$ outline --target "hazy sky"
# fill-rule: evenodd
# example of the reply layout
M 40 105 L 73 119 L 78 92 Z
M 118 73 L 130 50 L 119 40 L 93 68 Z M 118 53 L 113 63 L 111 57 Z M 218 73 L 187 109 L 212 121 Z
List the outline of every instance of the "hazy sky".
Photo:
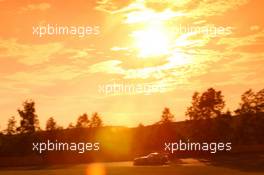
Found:
M 264 1 L 260 0 L 184 0 L 76 0 L 72 1 L 38 0 L 34 1 L 26 0 L 0 0 L 0 18 L 1 22 L 0 33 L 0 107 L 1 111 L 0 124 L 1 129 L 5 129 L 7 119 L 14 114 L 18 118 L 17 110 L 25 99 L 33 99 L 36 103 L 37 114 L 43 127 L 47 119 L 52 116 L 62 125 L 66 126 L 71 122 L 75 122 L 77 117 L 86 111 L 90 115 L 97 110 L 106 124 L 135 126 L 139 123 L 148 124 L 158 121 L 164 107 L 170 107 L 177 121 L 185 119 L 184 113 L 191 101 L 191 97 L 194 91 L 205 91 L 209 86 L 222 91 L 229 109 L 234 110 L 238 105 L 242 93 L 250 88 L 260 90 L 264 84 L 263 73 L 264 57 L 264 26 L 263 13 Z M 55 26 L 85 26 L 98 27 L 100 33 L 81 37 L 77 35 L 47 35 L 40 37 L 33 34 L 33 27 L 44 26 L 49 24 Z M 154 91 L 149 94 L 145 94 L 141 91 L 114 93 L 105 94 L 99 87 L 106 87 L 114 83 L 133 86 L 147 85 L 153 87 L 162 87 L 161 92 Z M 202 31 L 188 31 L 187 27 L 195 27 Z M 203 31 L 210 28 L 209 33 Z

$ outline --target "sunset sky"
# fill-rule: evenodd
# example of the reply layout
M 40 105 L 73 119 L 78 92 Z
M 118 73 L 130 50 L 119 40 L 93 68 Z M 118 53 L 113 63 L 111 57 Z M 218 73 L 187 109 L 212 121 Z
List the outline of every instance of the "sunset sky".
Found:
M 235 109 L 240 101 L 240 95 L 250 88 L 257 91 L 263 88 L 264 82 L 264 24 L 263 15 L 264 1 L 260 0 L 139 0 L 76 0 L 72 1 L 38 0 L 0 0 L 0 17 L 1 21 L 0 34 L 0 107 L 1 111 L 0 124 L 0 130 L 5 129 L 8 118 L 14 115 L 18 119 L 17 110 L 26 99 L 34 99 L 42 129 L 49 117 L 53 116 L 60 125 L 66 126 L 71 122 L 75 123 L 78 116 L 83 113 L 87 112 L 89 116 L 94 112 L 98 112 L 102 117 L 105 125 L 118 125 L 135 126 L 139 123 L 150 124 L 158 121 L 164 107 L 169 107 L 175 116 L 176 121 L 185 120 L 185 112 L 191 101 L 191 97 L 194 91 L 205 91 L 209 86 L 222 91 L 226 101 L 226 106 L 231 110 Z M 44 26 L 48 24 L 62 26 L 99 26 L 100 34 L 82 37 L 71 35 L 48 35 L 40 37 L 33 34 L 33 26 Z M 106 94 L 99 90 L 102 86 L 113 83 L 129 85 L 147 84 L 154 86 L 163 86 L 162 91 L 149 93 L 134 93 Z M 217 36 L 198 32 L 178 32 L 179 27 L 194 26 L 199 27 L 208 26 L 229 29 L 228 33 L 221 33 Z

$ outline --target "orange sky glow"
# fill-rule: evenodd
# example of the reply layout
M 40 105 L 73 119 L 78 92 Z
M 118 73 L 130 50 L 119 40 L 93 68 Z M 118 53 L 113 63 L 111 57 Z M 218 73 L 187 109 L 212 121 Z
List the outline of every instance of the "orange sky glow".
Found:
M 169 107 L 175 116 L 176 121 L 186 120 L 185 112 L 191 101 L 191 97 L 195 90 L 201 92 L 211 87 L 222 91 L 226 101 L 226 109 L 234 110 L 240 102 L 240 95 L 250 88 L 257 91 L 263 88 L 264 82 L 264 25 L 263 14 L 264 0 L 199 0 L 195 1 L 189 0 L 80 0 L 69 1 L 41 0 L 0 0 L 0 16 L 1 20 L 0 35 L 0 106 L 1 110 L 0 125 L 1 130 L 5 128 L 8 118 L 14 115 L 18 119 L 17 110 L 26 99 L 33 99 L 36 103 L 37 112 L 42 128 L 48 118 L 53 116 L 59 124 L 66 126 L 71 122 L 75 123 L 78 116 L 86 112 L 90 115 L 94 112 L 98 112 L 102 117 L 105 125 L 115 125 L 136 126 L 140 123 L 151 124 L 159 120 L 163 107 Z M 83 37 L 76 35 L 47 35 L 40 37 L 33 34 L 33 26 L 88 26 L 97 27 L 99 33 L 87 35 Z M 127 85 L 151 85 L 162 89 L 145 93 L 141 91 L 113 93 L 99 90 L 113 83 Z M 200 30 L 192 31 L 186 29 L 194 26 Z

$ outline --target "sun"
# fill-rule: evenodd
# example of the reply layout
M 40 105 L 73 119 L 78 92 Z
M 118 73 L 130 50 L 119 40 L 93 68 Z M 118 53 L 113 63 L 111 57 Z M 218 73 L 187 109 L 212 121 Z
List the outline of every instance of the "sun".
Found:
M 164 55 L 169 53 L 169 39 L 167 34 L 163 27 L 162 27 L 158 25 L 154 25 L 145 29 L 133 32 L 133 36 L 135 40 L 135 46 L 136 48 L 139 52 L 139 57 L 142 58 L 158 56 Z

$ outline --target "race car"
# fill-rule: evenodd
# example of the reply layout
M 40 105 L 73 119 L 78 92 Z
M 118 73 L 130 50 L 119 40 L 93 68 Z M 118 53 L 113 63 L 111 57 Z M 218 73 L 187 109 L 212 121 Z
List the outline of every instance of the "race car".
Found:
M 168 156 L 166 155 L 155 152 L 156 153 L 150 153 L 149 155 L 140 157 L 134 159 L 134 165 L 167 165 L 169 162 Z

